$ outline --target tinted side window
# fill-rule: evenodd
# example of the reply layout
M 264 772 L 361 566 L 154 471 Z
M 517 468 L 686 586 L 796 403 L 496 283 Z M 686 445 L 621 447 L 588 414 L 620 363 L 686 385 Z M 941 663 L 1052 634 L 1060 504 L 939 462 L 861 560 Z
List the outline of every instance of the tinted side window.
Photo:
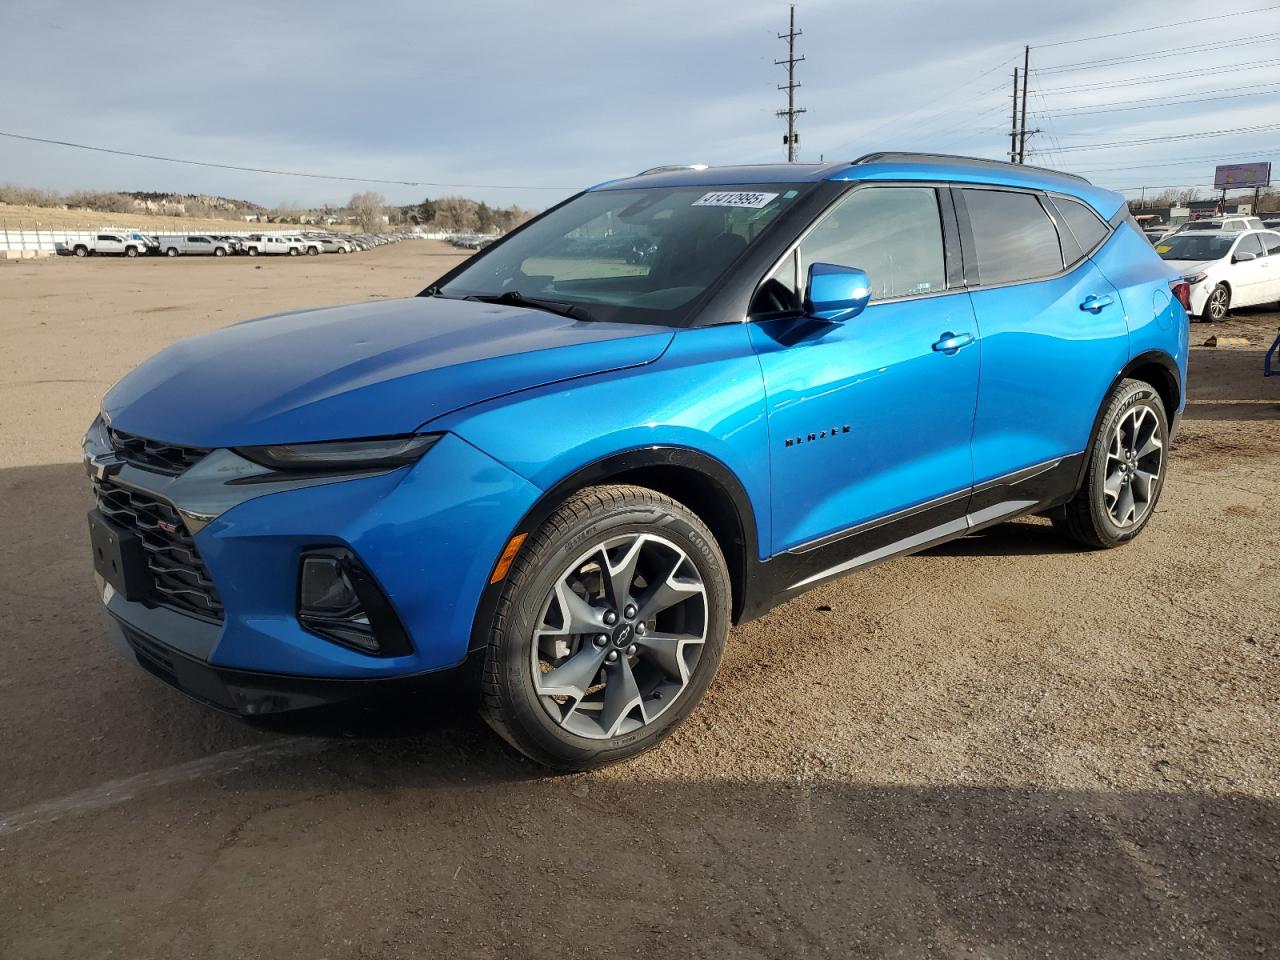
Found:
M 1267 255 L 1275 255 L 1280 254 L 1280 234 L 1276 233 L 1266 233 L 1261 235 L 1266 251 Z
M 1057 197 L 1054 202 L 1067 226 L 1082 250 L 1087 253 L 1093 250 L 1107 234 L 1107 227 L 1095 213 L 1085 204 L 1074 200 Z
M 926 187 L 873 187 L 854 190 L 823 218 L 800 244 L 800 278 L 806 277 L 810 264 L 822 262 L 860 268 L 870 277 L 873 301 L 937 292 L 947 289 L 942 227 L 936 190 Z
M 1260 235 L 1258 234 L 1249 234 L 1242 238 L 1235 249 L 1234 254 L 1248 253 L 1253 254 L 1257 257 L 1261 257 L 1265 255 Z
M 1035 195 L 994 190 L 961 190 L 971 226 L 981 285 L 987 285 L 1027 280 L 1052 275 L 1063 270 L 1063 258 L 1056 229 Z

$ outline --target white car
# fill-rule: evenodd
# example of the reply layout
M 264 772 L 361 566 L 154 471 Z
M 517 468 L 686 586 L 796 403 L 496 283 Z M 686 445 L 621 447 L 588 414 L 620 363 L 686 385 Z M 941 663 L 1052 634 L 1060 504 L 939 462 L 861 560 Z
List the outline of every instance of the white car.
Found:
M 1175 233 L 1191 232 L 1209 232 L 1238 233 L 1250 230 L 1260 230 L 1265 228 L 1261 218 L 1236 214 L 1235 216 L 1224 216 L 1186 222 L 1178 227 Z
M 1191 314 L 1203 320 L 1214 322 L 1224 319 L 1231 307 L 1273 303 L 1280 300 L 1280 231 L 1252 230 L 1243 233 L 1191 231 L 1174 233 L 1156 244 L 1155 251 L 1172 267 L 1180 271 L 1190 286 Z
M 290 254 L 295 255 L 302 253 L 309 255 L 318 255 L 324 251 L 318 238 L 300 235 L 287 235 L 283 238 L 291 245 Z

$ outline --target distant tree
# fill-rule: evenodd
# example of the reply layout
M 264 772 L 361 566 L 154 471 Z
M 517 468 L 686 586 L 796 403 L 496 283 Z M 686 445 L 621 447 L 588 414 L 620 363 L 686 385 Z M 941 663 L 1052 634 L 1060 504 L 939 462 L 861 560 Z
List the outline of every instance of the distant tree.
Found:
M 356 220 L 364 232 L 374 232 L 382 228 L 386 204 L 385 198 L 380 194 L 371 191 L 356 194 L 352 196 L 348 204 L 348 211 Z
M 417 223 L 425 225 L 431 223 L 435 220 L 437 213 L 437 208 L 435 202 L 428 197 L 417 206 L 415 216 Z

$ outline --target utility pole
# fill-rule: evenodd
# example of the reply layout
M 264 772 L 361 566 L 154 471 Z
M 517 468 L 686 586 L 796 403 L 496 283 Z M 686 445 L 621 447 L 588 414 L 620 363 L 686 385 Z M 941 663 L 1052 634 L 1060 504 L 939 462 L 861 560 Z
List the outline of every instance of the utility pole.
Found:
M 1016 66 L 1013 75 L 1013 85 L 1011 115 L 1009 160 L 1012 164 L 1017 161 L 1018 143 L 1018 96 L 1019 72 Z
M 795 91 L 800 85 L 795 79 L 795 65 L 805 59 L 802 55 L 797 57 L 795 53 L 795 41 L 798 36 L 802 35 L 802 31 L 797 31 L 795 25 L 795 4 L 790 4 L 790 24 L 788 33 L 777 35 L 779 39 L 786 39 L 788 43 L 788 57 L 784 60 L 775 60 L 775 65 L 787 65 L 788 81 L 785 85 L 779 85 L 778 90 L 787 90 L 787 109 L 777 111 L 777 116 L 787 118 L 787 132 L 783 139 L 787 149 L 787 162 L 791 163 L 797 160 L 799 138 L 795 128 L 796 116 L 807 111 L 795 106 Z
M 1024 50 L 1024 63 L 1022 73 L 1021 108 L 1021 114 L 1019 126 L 1019 141 L 1017 162 L 1022 165 L 1025 161 L 1025 146 L 1028 133 L 1026 126 L 1027 97 L 1029 82 L 1029 45 L 1025 45 Z

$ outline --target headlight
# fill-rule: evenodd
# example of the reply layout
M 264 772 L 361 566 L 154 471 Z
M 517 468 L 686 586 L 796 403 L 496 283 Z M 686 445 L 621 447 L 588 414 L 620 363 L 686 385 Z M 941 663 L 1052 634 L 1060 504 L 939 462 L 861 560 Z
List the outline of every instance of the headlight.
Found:
M 1206 278 L 1207 274 L 1203 272 L 1201 272 L 1188 275 L 1183 278 L 1188 284 L 1195 284 L 1202 281 Z
M 440 439 L 440 433 L 375 439 L 236 448 L 238 454 L 256 463 L 277 470 L 339 471 L 343 470 L 388 469 L 415 462 Z

